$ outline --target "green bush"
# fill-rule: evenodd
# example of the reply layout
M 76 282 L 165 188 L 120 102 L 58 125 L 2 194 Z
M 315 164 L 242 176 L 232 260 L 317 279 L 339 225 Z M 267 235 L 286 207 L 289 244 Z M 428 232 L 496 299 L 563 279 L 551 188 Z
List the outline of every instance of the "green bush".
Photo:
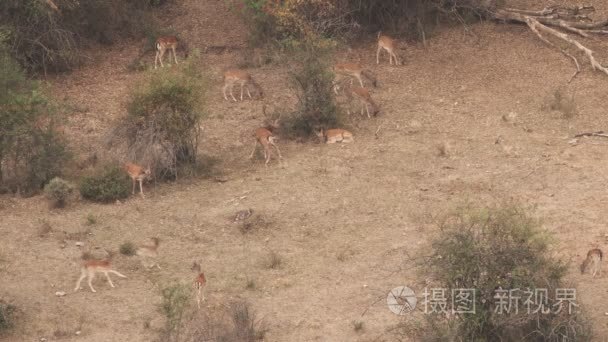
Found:
M 129 197 L 130 187 L 130 182 L 128 177 L 124 171 L 117 167 L 111 167 L 106 169 L 100 174 L 96 176 L 85 177 L 80 184 L 80 192 L 83 198 L 97 202 L 103 202 L 105 203 Z
M 136 254 L 136 250 L 137 250 L 136 246 L 131 242 L 126 242 L 122 244 L 121 244 L 119 248 L 120 253 L 127 256 L 132 256 Z
M 181 331 L 183 326 L 182 321 L 189 302 L 191 297 L 190 287 L 182 284 L 175 284 L 162 289 L 161 293 L 163 298 L 161 306 L 161 311 L 166 318 L 163 340 L 168 341 L 179 341 Z
M 175 67 L 157 70 L 145 84 L 134 91 L 128 105 L 128 113 L 125 119 L 119 125 L 117 138 L 126 142 L 131 154 L 138 160 L 147 160 L 155 167 L 154 174 L 162 178 L 168 178 L 177 177 L 178 168 L 183 165 L 195 165 L 197 161 L 197 154 L 200 130 L 200 121 L 203 116 L 204 81 L 193 62 L 187 61 Z
M 424 340 L 431 341 L 587 341 L 591 335 L 590 326 L 577 308 L 570 315 L 566 308 L 559 313 L 528 312 L 525 302 L 527 295 L 516 292 L 522 299 L 514 303 L 510 312 L 497 313 L 497 289 L 511 290 L 516 289 L 547 289 L 547 308 L 553 308 L 557 301 L 555 290 L 559 288 L 569 288 L 563 281 L 567 266 L 549 254 L 550 238 L 541 228 L 539 220 L 532 217 L 521 207 L 508 205 L 503 207 L 478 209 L 469 207 L 462 208 L 444 220 L 439 236 L 433 241 L 433 252 L 430 258 L 430 269 L 436 283 L 430 287 L 452 289 L 474 289 L 475 313 L 455 315 L 453 319 L 448 319 L 443 315 L 430 315 L 430 330 L 424 335 Z
M 49 100 L 45 97 L 37 83 L 27 80 L 19 66 L 9 55 L 0 40 L 0 187 L 13 191 L 22 191 L 28 194 L 38 191 L 53 178 L 60 175 L 62 166 L 69 157 L 65 143 L 57 128 L 55 111 Z
M 73 188 L 71 184 L 64 180 L 58 177 L 55 177 L 45 186 L 44 191 L 47 198 L 51 203 L 53 207 L 57 207 L 59 208 L 64 207 L 68 198 L 72 192 Z
M 291 74 L 292 88 L 296 91 L 298 98 L 297 110 L 281 121 L 281 132 L 287 136 L 293 138 L 297 137 L 306 138 L 314 136 L 314 131 L 321 128 L 337 128 L 341 123 L 341 116 L 332 93 L 334 76 L 328 65 L 328 53 L 330 49 L 325 41 L 317 41 L 306 42 L 296 47 L 297 51 L 295 56 L 301 63 L 300 69 Z

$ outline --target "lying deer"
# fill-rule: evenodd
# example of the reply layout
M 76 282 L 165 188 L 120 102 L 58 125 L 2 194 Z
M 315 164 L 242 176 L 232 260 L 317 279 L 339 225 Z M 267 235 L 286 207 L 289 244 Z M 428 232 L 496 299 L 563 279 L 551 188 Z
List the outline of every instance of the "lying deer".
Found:
M 231 69 L 224 72 L 224 78 L 223 95 L 226 101 L 228 98 L 226 92 L 227 89 L 230 89 L 230 95 L 235 103 L 237 100 L 233 94 L 233 88 L 237 83 L 240 87 L 240 100 L 243 101 L 243 93 L 245 89 L 248 96 L 251 100 L 252 98 L 249 86 L 253 86 L 257 91 L 260 98 L 263 98 L 263 91 L 260 85 L 254 81 L 250 74 L 247 71 L 235 69 Z
M 82 265 L 81 274 L 78 280 L 74 292 L 79 291 L 81 282 L 86 276 L 88 279 L 88 284 L 92 292 L 96 292 L 92 285 L 92 282 L 97 272 L 98 273 L 103 273 L 106 277 L 111 287 L 113 288 L 115 287 L 108 273 L 112 273 L 118 276 L 123 278 L 127 278 L 126 276 L 112 269 L 111 263 L 111 259 L 112 255 L 110 254 L 106 260 L 85 260 Z
M 337 143 L 349 143 L 354 141 L 352 133 L 346 130 L 342 129 L 330 129 L 326 130 L 322 129 L 315 132 L 318 137 L 324 142 L 328 144 Z
M 389 64 L 392 65 L 394 60 L 395 65 L 401 65 L 402 63 L 400 59 L 395 52 L 397 48 L 397 41 L 392 38 L 386 35 L 382 35 L 380 31 L 378 34 L 377 61 L 377 65 L 380 63 L 379 57 L 380 59 L 380 54 L 382 50 L 386 50 L 389 55 Z
M 145 244 L 139 247 L 136 252 L 136 255 L 142 257 L 142 263 L 146 268 L 150 268 L 155 266 L 159 269 L 162 269 L 159 265 L 157 260 L 158 254 L 158 248 L 160 244 L 160 239 L 156 237 L 152 237 L 150 240 L 151 244 Z M 151 263 L 147 263 L 147 260 L 152 260 Z
M 143 167 L 133 163 L 128 162 L 124 164 L 124 169 L 132 180 L 132 194 L 135 195 L 135 190 L 136 182 L 139 182 L 140 193 L 143 199 L 145 197 L 142 184 L 145 179 L 152 179 L 150 165 L 145 170 Z
M 255 140 L 253 149 L 251 154 L 250 159 L 254 156 L 258 143 L 262 146 L 264 150 L 265 166 L 267 167 L 271 157 L 271 146 L 275 148 L 277 152 L 280 159 L 282 159 L 282 156 L 280 150 L 276 144 L 278 137 L 274 135 L 274 131 L 279 128 L 279 124 L 280 116 L 279 119 L 272 120 L 266 119 L 266 126 L 255 129 L 254 136 Z M 266 117 L 266 105 L 263 105 L 263 113 Z
M 588 271 L 592 274 L 592 278 L 593 277 L 601 275 L 601 262 L 603 258 L 603 252 L 599 248 L 595 248 L 588 251 L 586 258 L 580 266 L 581 274 L 583 274 Z
M 206 279 L 204 273 L 202 272 L 200 264 L 197 262 L 193 262 L 193 266 L 192 264 L 191 270 L 195 271 L 198 274 L 193 283 L 193 287 L 197 292 L 196 299 L 198 308 L 200 309 L 200 302 L 205 300 L 204 293 L 204 288 L 206 284 Z

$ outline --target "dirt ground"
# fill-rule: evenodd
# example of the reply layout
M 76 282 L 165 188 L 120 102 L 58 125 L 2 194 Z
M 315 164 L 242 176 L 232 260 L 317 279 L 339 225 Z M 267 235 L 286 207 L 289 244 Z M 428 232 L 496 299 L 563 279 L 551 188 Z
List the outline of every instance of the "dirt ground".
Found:
M 591 71 L 585 59 L 583 72 L 568 85 L 573 68 L 570 60 L 544 44 L 523 26 L 482 23 L 471 26 L 468 34 L 460 27 L 442 30 L 433 37 L 427 49 L 413 43 L 405 46 L 403 67 L 376 66 L 373 42 L 355 52 L 378 76 L 380 85 L 372 95 L 384 110 L 378 118 L 358 120 L 352 126 L 356 141 L 348 145 L 301 144 L 281 140 L 284 163 L 273 161 L 267 169 L 259 158 L 253 163 L 247 159 L 252 143 L 249 133 L 261 123 L 261 101 L 227 102 L 221 96 L 221 71 L 240 63 L 242 51 L 202 55 L 200 63 L 213 80 L 208 98 L 209 114 L 203 123 L 202 153 L 219 160 L 215 168 L 228 182 L 215 182 L 214 178 L 148 186 L 147 199 L 133 197 L 122 203 L 103 205 L 79 201 L 62 210 L 50 210 L 42 196 L 25 199 L 0 196 L 0 295 L 18 306 L 21 323 L 5 341 L 37 341 L 43 337 L 50 341 L 149 341 L 156 338 L 163 321 L 157 307 L 161 300 L 159 289 L 174 281 L 188 283 L 195 278 L 189 267 L 193 260 L 201 260 L 208 280 L 207 299 L 202 310 L 211 313 L 232 300 L 247 299 L 268 328 L 266 341 L 391 341 L 386 330 L 405 319 L 391 313 L 382 299 L 395 286 L 407 285 L 419 292 L 424 286 L 424 276 L 406 260 L 424 255 L 437 229 L 432 218 L 467 200 L 481 204 L 513 199 L 534 208 L 548 230 L 555 234 L 554 254 L 571 262 L 568 279 L 577 289 L 578 299 L 593 321 L 598 342 L 608 337 L 606 274 L 596 279 L 578 273 L 578 265 L 590 247 L 606 248 L 607 170 L 601 162 L 608 157 L 607 140 L 588 138 L 569 144 L 574 133 L 608 128 L 605 106 L 607 76 Z M 66 127 L 77 158 L 102 149 L 102 141 L 115 120 L 124 114 L 129 91 L 144 75 L 126 71 L 126 66 L 139 52 L 139 42 L 88 52 L 92 60 L 81 69 L 47 80 L 52 91 L 73 108 Z M 224 44 L 245 46 L 246 33 L 238 18 L 223 1 L 184 0 L 160 16 L 195 47 Z M 161 237 L 161 270 L 146 271 L 135 257 L 116 256 L 115 267 L 129 279 L 114 278 L 114 290 L 100 277 L 94 284 L 98 292 L 71 292 L 79 274 L 81 249 L 74 242 L 116 250 L 123 241 L 144 242 L 151 236 Z M 290 107 L 294 100 L 287 87 L 288 69 L 269 65 L 250 71 L 265 90 L 268 108 Z M 559 112 L 546 109 L 549 97 L 560 87 L 575 92 L 578 114 L 565 120 Z M 270 223 L 266 226 L 244 235 L 228 220 L 237 210 L 252 208 Z M 589 42 L 599 58 L 608 56 L 608 44 L 603 37 Z M 265 264 L 271 251 L 280 256 L 282 265 L 270 270 Z M 49 223 L 53 230 L 42 238 L 39 231 L 43 221 Z M 351 321 L 364 321 L 363 331 L 355 331 Z M 608 6 L 596 0 L 599 13 L 607 13 Z M 514 1 L 510 4 L 534 7 L 531 1 Z M 440 156 L 439 146 L 449 144 L 447 156 Z M 56 291 L 67 291 L 66 297 L 55 297 Z

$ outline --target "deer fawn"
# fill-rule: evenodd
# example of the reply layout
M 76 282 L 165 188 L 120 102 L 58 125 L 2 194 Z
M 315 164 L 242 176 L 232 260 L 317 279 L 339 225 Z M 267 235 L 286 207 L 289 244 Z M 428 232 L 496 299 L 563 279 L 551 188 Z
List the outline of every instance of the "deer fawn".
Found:
M 142 257 L 142 263 L 145 267 L 150 268 L 155 266 L 159 269 L 161 269 L 156 259 L 158 256 L 158 248 L 160 244 L 160 239 L 156 237 L 152 237 L 150 240 L 152 244 L 146 244 L 139 247 L 136 252 L 136 255 Z M 152 263 L 147 263 L 146 260 L 152 260 Z
M 584 274 L 587 270 L 591 273 L 593 277 L 601 275 L 601 261 L 603 257 L 603 252 L 599 248 L 595 248 L 588 251 L 586 258 L 580 266 L 581 274 Z
M 353 134 L 347 130 L 341 129 L 330 129 L 326 130 L 322 129 L 314 133 L 324 142 L 328 144 L 337 143 L 348 143 L 353 142 Z
M 92 292 L 96 292 L 92 285 L 92 282 L 97 272 L 98 273 L 103 273 L 106 277 L 111 287 L 113 288 L 115 287 L 110 278 L 108 273 L 112 273 L 117 275 L 123 278 L 127 278 L 126 276 L 112 269 L 111 262 L 111 255 L 105 260 L 85 260 L 82 265 L 81 274 L 77 282 L 74 292 L 79 291 L 81 282 L 85 277 L 88 277 L 88 284 Z
M 193 286 L 197 291 L 196 299 L 198 308 L 200 309 L 200 302 L 205 300 L 204 293 L 204 288 L 206 284 L 206 279 L 204 274 L 201 270 L 201 267 L 199 263 L 195 262 L 194 261 L 191 270 L 192 270 L 198 273 L 198 274 L 193 283 Z
M 135 190 L 136 182 L 139 182 L 140 193 L 143 199 L 145 197 L 142 184 L 145 179 L 151 179 L 151 170 L 149 166 L 145 169 L 138 165 L 133 163 L 127 162 L 124 166 L 125 171 L 126 171 L 132 180 L 132 194 L 135 195 Z
M 374 74 L 370 71 L 364 68 L 360 64 L 354 63 L 339 63 L 334 65 L 334 72 L 338 75 L 343 75 L 349 77 L 355 77 L 359 82 L 361 87 L 364 87 L 363 77 L 370 81 L 375 88 L 377 85 L 377 80 Z M 338 93 L 336 87 L 334 87 L 334 92 Z M 352 83 L 352 78 L 351 79 L 351 85 Z
M 377 61 L 377 65 L 380 63 L 379 58 L 380 58 L 380 54 L 383 49 L 387 51 L 389 55 L 389 64 L 392 65 L 394 58 L 395 65 L 401 65 L 402 63 L 394 51 L 397 49 L 397 42 L 392 38 L 388 36 L 382 35 L 380 31 L 378 34 Z
M 350 90 L 351 97 L 353 96 L 358 99 L 361 105 L 361 114 L 362 116 L 365 109 L 368 118 L 371 118 L 370 113 L 370 106 L 375 117 L 379 112 L 379 108 L 376 104 L 371 97 L 370 92 L 366 88 L 360 87 L 355 87 Z
M 275 144 L 277 140 L 278 142 L 278 137 L 273 134 L 274 130 L 279 128 L 279 124 L 280 116 L 279 119 L 271 120 L 266 119 L 266 126 L 255 129 L 254 136 L 255 140 L 253 149 L 251 154 L 250 159 L 254 156 L 258 143 L 262 146 L 264 150 L 265 166 L 267 167 L 271 157 L 271 146 L 275 148 L 277 152 L 280 159 L 283 159 L 279 147 Z M 263 113 L 266 117 L 266 105 L 263 105 Z
M 228 100 L 226 91 L 229 87 L 230 91 L 230 95 L 235 103 L 237 101 L 233 94 L 233 89 L 235 84 L 238 84 L 240 87 L 240 100 L 243 101 L 243 93 L 244 89 L 245 89 L 250 99 L 252 98 L 249 87 L 249 85 L 253 86 L 258 92 L 260 98 L 263 98 L 263 91 L 260 85 L 254 81 L 250 74 L 243 70 L 233 69 L 225 72 L 224 75 L 224 80 L 223 93 L 225 100 Z
M 175 63 L 175 64 L 179 64 L 178 63 L 176 55 L 176 50 L 178 46 L 178 41 L 177 37 L 173 36 L 162 36 L 156 39 L 156 45 L 155 68 L 156 69 L 159 60 L 162 68 L 164 66 L 163 61 L 163 57 L 166 51 L 170 49 L 171 51 L 169 55 L 169 61 L 171 56 L 170 56 L 172 51 Z

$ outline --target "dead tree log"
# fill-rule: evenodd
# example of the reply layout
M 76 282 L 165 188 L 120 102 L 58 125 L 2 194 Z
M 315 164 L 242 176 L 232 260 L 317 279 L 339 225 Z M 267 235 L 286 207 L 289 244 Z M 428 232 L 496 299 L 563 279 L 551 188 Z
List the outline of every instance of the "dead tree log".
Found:
M 548 45 L 558 50 L 574 62 L 576 69 L 569 82 L 582 70 L 576 56 L 565 49 L 560 47 L 547 38 L 546 35 L 551 36 L 560 40 L 575 48 L 584 54 L 587 58 L 593 70 L 596 70 L 608 75 L 608 69 L 595 59 L 593 50 L 584 45 L 567 33 L 575 34 L 583 38 L 588 38 L 593 34 L 608 34 L 608 19 L 595 22 L 588 15 L 596 10 L 591 6 L 583 6 L 567 7 L 553 6 L 537 11 L 524 9 L 504 8 L 493 11 L 490 15 L 493 19 L 505 22 L 513 22 L 525 24 L 537 35 L 539 39 Z

